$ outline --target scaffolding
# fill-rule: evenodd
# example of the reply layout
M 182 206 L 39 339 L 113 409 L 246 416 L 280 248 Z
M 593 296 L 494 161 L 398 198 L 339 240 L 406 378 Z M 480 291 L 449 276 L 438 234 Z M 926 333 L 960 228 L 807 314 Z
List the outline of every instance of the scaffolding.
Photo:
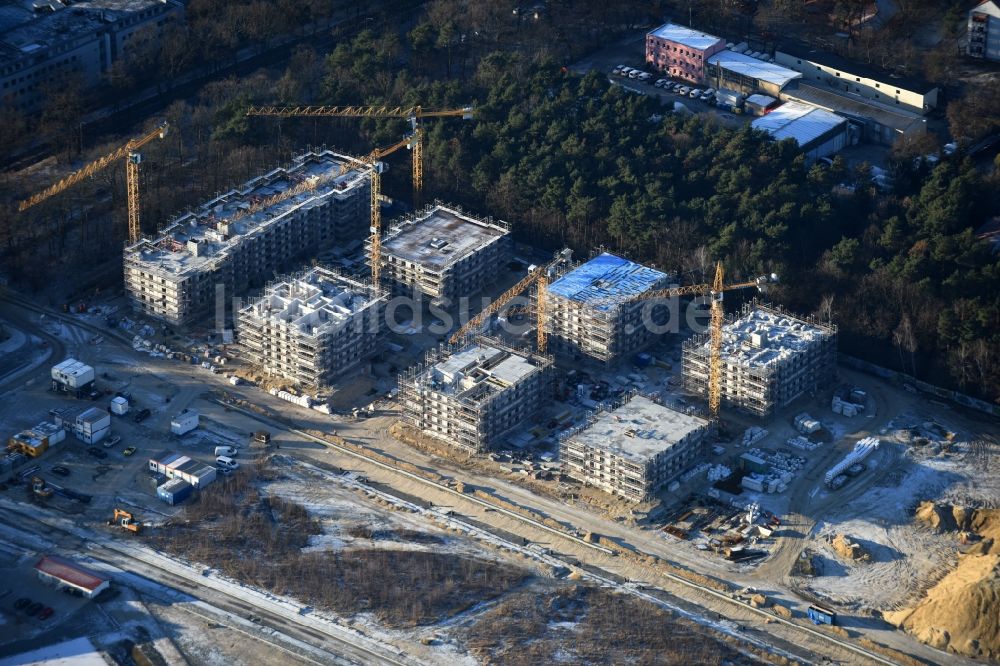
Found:
M 519 426 L 523 426 L 550 397 L 553 366 L 553 358 L 506 345 L 492 338 L 482 338 L 465 345 L 443 345 L 426 353 L 424 362 L 412 367 L 399 375 L 399 397 L 404 421 L 428 434 L 470 452 L 481 453 L 494 449 L 502 438 Z
M 384 321 L 381 315 L 386 297 L 377 295 L 369 281 L 348 277 L 336 271 L 317 267 L 269 283 L 260 297 L 253 299 L 237 313 L 240 339 L 250 361 L 272 376 L 283 377 L 307 388 L 322 388 L 330 385 L 335 378 L 356 367 L 375 353 L 384 334 Z
M 415 291 L 438 301 L 452 301 L 461 296 L 470 296 L 493 283 L 509 259 L 512 244 L 509 224 L 491 217 L 479 218 L 463 211 L 462 207 L 436 202 L 412 214 L 396 219 L 381 237 L 381 264 L 384 276 L 390 280 L 395 294 L 408 294 Z
M 744 306 L 740 314 L 728 317 L 723 330 L 721 388 L 722 403 L 762 418 L 769 418 L 778 409 L 790 403 L 805 392 L 814 391 L 830 383 L 834 376 L 837 351 L 837 329 L 835 325 L 818 323 L 813 317 L 801 318 L 787 313 L 778 306 L 759 304 L 755 302 Z M 692 337 L 683 343 L 682 369 L 685 391 L 708 397 L 710 336 L 705 333 Z

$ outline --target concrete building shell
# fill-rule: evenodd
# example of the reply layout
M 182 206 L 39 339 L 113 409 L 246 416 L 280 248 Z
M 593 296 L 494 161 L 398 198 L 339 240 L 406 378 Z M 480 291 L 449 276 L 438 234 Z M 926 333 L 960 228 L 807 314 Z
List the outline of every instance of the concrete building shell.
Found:
M 549 284 L 545 291 L 545 322 L 549 343 L 554 353 L 566 355 L 585 355 L 605 363 L 613 362 L 644 347 L 655 334 L 648 323 L 663 324 L 661 320 L 643 321 L 653 313 L 643 300 L 619 306 L 614 303 L 614 299 L 621 299 L 670 286 L 670 275 L 608 253 L 603 253 L 577 266 Z
M 463 347 L 444 347 L 428 352 L 425 362 L 409 369 L 399 377 L 399 397 L 404 421 L 430 435 L 472 452 L 481 453 L 496 447 L 503 437 L 519 426 L 523 427 L 550 396 L 554 361 L 549 357 L 512 348 L 492 339 L 484 338 Z
M 560 439 L 560 458 L 568 475 L 581 482 L 633 502 L 644 501 L 683 472 L 699 454 L 700 446 L 711 427 L 707 420 L 670 409 L 639 394 L 614 409 L 593 414 L 586 425 L 566 433 Z
M 348 157 L 328 151 L 306 153 L 296 158 L 290 167 L 272 170 L 176 219 L 154 240 L 144 239 L 124 249 L 125 283 L 135 310 L 173 324 L 184 325 L 209 317 L 213 306 L 226 308 L 227 300 L 260 286 L 294 260 L 313 255 L 331 245 L 363 237 L 370 223 L 370 168 L 353 166 L 345 171 Z
M 473 295 L 494 281 L 509 259 L 512 244 L 508 223 L 490 218 L 480 219 L 463 212 L 461 208 L 436 202 L 417 213 L 394 221 L 381 240 L 381 259 L 383 276 L 391 282 L 394 293 L 409 295 L 416 291 L 438 302 L 453 302 L 460 297 Z
M 723 403 L 762 418 L 767 418 L 805 392 L 818 389 L 830 383 L 834 378 L 837 352 L 837 329 L 835 325 L 820 324 L 811 319 L 798 318 L 772 306 L 747 304 L 739 317 L 729 317 L 723 332 L 721 388 Z M 683 344 L 682 371 L 685 390 L 707 397 L 709 372 L 710 341 L 707 333 L 691 337 Z
M 317 267 L 269 284 L 261 297 L 253 300 L 237 314 L 240 339 L 250 361 L 260 366 L 270 374 L 286 378 L 302 385 L 314 387 L 328 386 L 334 378 L 352 369 L 376 352 L 384 330 L 383 310 L 386 297 L 377 294 L 371 285 L 324 268 Z

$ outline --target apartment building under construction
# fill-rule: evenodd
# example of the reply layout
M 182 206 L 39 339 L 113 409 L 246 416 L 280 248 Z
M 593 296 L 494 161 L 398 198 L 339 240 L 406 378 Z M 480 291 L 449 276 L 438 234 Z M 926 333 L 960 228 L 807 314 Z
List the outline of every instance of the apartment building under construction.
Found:
M 560 456 L 566 474 L 579 481 L 630 501 L 643 501 L 681 474 L 701 452 L 701 445 L 711 426 L 706 419 L 685 414 L 661 405 L 638 394 L 611 411 L 596 412 L 583 427 L 566 432 L 560 439 Z
M 575 356 L 584 355 L 605 363 L 611 363 L 645 346 L 655 333 L 656 326 L 664 323 L 666 312 L 662 309 L 650 309 L 644 300 L 621 304 L 624 300 L 653 290 L 666 288 L 671 281 L 667 274 L 608 253 L 603 253 L 569 271 L 549 284 L 545 292 L 545 321 L 549 344 L 555 353 Z
M 302 154 L 287 168 L 278 168 L 212 200 L 173 221 L 156 239 L 144 239 L 127 247 L 124 254 L 125 282 L 135 310 L 180 326 L 208 318 L 218 299 L 220 307 L 248 290 L 262 286 L 275 275 L 287 270 L 292 261 L 310 256 L 334 243 L 364 238 L 368 230 L 370 214 L 370 168 L 347 163 L 347 158 L 329 151 Z
M 428 434 L 464 449 L 479 453 L 495 448 L 505 436 L 518 426 L 523 428 L 542 405 L 550 400 L 553 362 L 549 357 L 508 347 L 494 340 L 485 338 L 462 347 L 444 347 L 428 353 L 425 363 L 415 366 L 399 377 L 399 391 L 403 417 L 406 422 Z
M 793 316 L 778 308 L 754 304 L 746 306 L 738 317 L 730 318 L 723 328 L 721 390 L 722 402 L 763 418 L 769 417 L 778 409 L 788 404 L 805 392 L 820 389 L 834 379 L 837 350 L 837 327 Z M 710 344 L 708 333 L 686 340 L 683 347 L 683 375 L 685 389 L 707 397 L 709 372 Z
M 239 337 L 249 361 L 259 366 L 269 374 L 285 378 L 303 386 L 322 387 L 329 385 L 334 378 L 354 368 L 376 352 L 384 328 L 381 314 L 386 298 L 377 294 L 371 285 L 322 268 L 313 268 L 301 274 L 290 276 L 269 285 L 262 296 L 253 300 L 238 312 Z
M 497 275 L 505 269 L 510 256 L 512 243 L 507 223 L 489 218 L 477 218 L 463 212 L 458 208 L 435 203 L 413 215 L 396 220 L 382 239 L 381 252 L 383 276 L 391 281 L 394 293 L 408 295 L 416 291 L 438 302 L 453 302 L 464 296 L 471 296 L 496 280 Z

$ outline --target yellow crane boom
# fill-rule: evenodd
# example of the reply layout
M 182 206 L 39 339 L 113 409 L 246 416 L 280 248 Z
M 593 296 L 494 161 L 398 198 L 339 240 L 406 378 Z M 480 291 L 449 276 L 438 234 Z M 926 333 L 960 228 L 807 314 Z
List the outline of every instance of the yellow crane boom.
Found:
M 423 189 L 423 162 L 422 153 L 423 131 L 418 122 L 420 118 L 459 117 L 468 120 L 473 118 L 474 110 L 471 105 L 456 109 L 424 109 L 420 106 L 405 107 L 401 106 L 336 106 L 314 105 L 291 105 L 287 106 L 249 106 L 246 116 L 281 117 L 286 118 L 299 117 L 372 117 L 404 118 L 410 121 L 413 133 L 412 148 L 412 175 L 414 206 L 419 207 Z
M 141 159 L 138 149 L 156 139 L 166 136 L 168 125 L 164 122 L 142 137 L 134 138 L 114 151 L 88 164 L 79 170 L 61 179 L 47 188 L 18 203 L 18 210 L 23 211 L 42 202 L 93 175 L 120 159 L 127 159 L 126 168 L 129 232 L 129 242 L 136 242 L 140 234 L 139 219 L 139 191 L 138 170 Z

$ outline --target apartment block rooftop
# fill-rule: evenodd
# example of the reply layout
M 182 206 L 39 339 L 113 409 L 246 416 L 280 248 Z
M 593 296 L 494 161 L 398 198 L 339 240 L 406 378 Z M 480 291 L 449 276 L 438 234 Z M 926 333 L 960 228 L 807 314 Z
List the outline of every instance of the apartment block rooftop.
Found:
M 706 419 L 682 413 L 656 403 L 644 396 L 638 395 L 614 410 L 598 413 L 590 424 L 578 431 L 569 433 L 563 438 L 571 439 L 584 446 L 606 450 L 624 459 L 639 463 L 644 463 L 684 441 L 689 435 L 707 427 L 709 423 Z
M 164 0 L 86 0 L 70 4 L 52 0 L 5 0 L 0 3 L 0 56 L 14 59 L 46 50 L 57 44 L 73 41 L 76 36 L 90 37 L 94 34 L 128 15 L 169 3 Z
M 607 310 L 613 307 L 613 301 L 640 294 L 665 284 L 669 277 L 666 273 L 607 253 L 603 253 L 568 272 L 548 285 L 547 293 L 585 304 L 592 304 L 597 310 Z
M 491 218 L 479 219 L 462 212 L 458 209 L 436 204 L 413 216 L 394 223 L 382 242 L 382 252 L 419 265 L 436 272 L 440 272 L 501 238 L 509 233 L 508 225 L 501 221 L 495 221 Z
M 484 342 L 475 342 L 431 366 L 418 378 L 418 382 L 431 389 L 463 399 L 479 402 L 520 382 L 541 369 L 551 365 L 551 360 L 544 357 L 520 353 Z
M 251 303 L 249 308 L 256 317 L 284 325 L 303 336 L 314 337 L 336 330 L 352 320 L 352 316 L 371 306 L 379 299 L 370 285 L 321 267 L 317 267 L 298 275 L 290 276 L 278 282 L 268 285 L 263 296 Z
M 805 352 L 817 343 L 836 335 L 834 328 L 812 323 L 764 306 L 757 306 L 747 311 L 743 316 L 724 326 L 723 331 L 722 358 L 727 362 L 751 368 L 766 368 L 779 363 L 798 353 Z
M 348 157 L 328 150 L 300 155 L 291 167 L 277 169 L 249 181 L 241 188 L 219 195 L 196 210 L 182 215 L 160 232 L 161 236 L 153 240 L 144 239 L 126 249 L 126 256 L 142 265 L 144 269 L 170 279 L 210 268 L 233 252 L 242 243 L 299 211 L 322 203 L 329 198 L 344 198 L 367 183 L 371 168 L 358 166 Z

